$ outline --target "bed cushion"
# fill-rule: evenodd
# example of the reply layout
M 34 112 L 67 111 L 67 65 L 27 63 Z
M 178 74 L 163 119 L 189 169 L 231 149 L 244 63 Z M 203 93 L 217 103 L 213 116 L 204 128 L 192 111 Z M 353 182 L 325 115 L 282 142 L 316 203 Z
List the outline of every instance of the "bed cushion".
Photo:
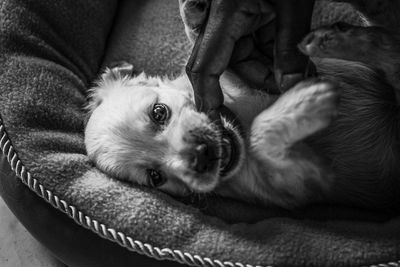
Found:
M 0 0 L 0 102 L 1 112 L 0 145 L 18 179 L 62 216 L 67 216 L 80 227 L 90 229 L 98 235 L 131 251 L 152 258 L 169 260 L 199 266 L 351 266 L 397 262 L 400 257 L 400 216 L 331 206 L 316 206 L 294 212 L 256 207 L 224 198 L 188 199 L 180 200 L 150 189 L 118 181 L 97 170 L 86 156 L 83 140 L 84 112 L 87 91 L 103 65 L 118 60 L 131 61 L 138 70 L 160 75 L 175 76 L 181 71 L 188 53 L 188 47 L 178 15 L 177 0 L 124 1 L 98 0 L 66 1 Z

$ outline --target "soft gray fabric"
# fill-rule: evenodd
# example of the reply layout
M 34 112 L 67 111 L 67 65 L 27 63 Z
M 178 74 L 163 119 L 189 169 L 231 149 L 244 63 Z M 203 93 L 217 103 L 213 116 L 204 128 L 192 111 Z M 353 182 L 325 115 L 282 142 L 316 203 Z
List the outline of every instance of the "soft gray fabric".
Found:
M 0 0 L 0 111 L 7 131 L 20 158 L 30 172 L 49 190 L 90 217 L 133 238 L 160 248 L 169 248 L 221 261 L 239 262 L 243 264 L 287 266 L 348 266 L 384 263 L 400 259 L 400 217 L 388 219 L 379 214 L 335 207 L 312 207 L 291 214 L 278 209 L 263 209 L 220 198 L 209 198 L 199 202 L 199 209 L 175 200 L 169 196 L 153 190 L 123 183 L 109 177 L 94 168 L 86 156 L 83 141 L 84 113 L 81 108 L 85 103 L 87 90 L 101 66 L 106 44 L 112 24 L 114 33 L 108 43 L 107 61 L 122 60 L 134 61 L 138 69 L 165 74 L 177 74 L 182 67 L 188 45 L 184 38 L 178 15 L 176 0 L 122 1 L 117 11 L 116 1 L 110 0 L 54 1 Z M 123 31 L 124 26 L 129 26 L 129 30 Z M 118 12 L 118 20 L 113 19 Z
M 178 4 L 178 0 L 170 0 L 166 1 L 154 0 L 142 0 L 138 1 L 123 1 L 119 10 L 108 45 L 104 64 L 121 61 L 128 61 L 132 63 L 138 72 L 143 71 L 150 75 L 158 75 L 162 74 L 171 76 L 175 76 L 181 74 L 190 50 L 190 45 L 185 35 L 183 24 L 179 15 Z

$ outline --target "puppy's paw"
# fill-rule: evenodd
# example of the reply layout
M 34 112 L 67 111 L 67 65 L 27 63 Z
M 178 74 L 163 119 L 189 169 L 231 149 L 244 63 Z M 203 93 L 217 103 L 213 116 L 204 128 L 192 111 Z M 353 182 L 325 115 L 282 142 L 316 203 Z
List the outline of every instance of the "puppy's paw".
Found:
M 336 115 L 337 111 L 339 96 L 336 88 L 333 84 L 315 79 L 311 79 L 299 83 L 280 97 L 274 104 L 271 109 L 271 112 L 275 114 L 287 125 L 286 130 L 286 143 L 293 144 L 303 139 L 328 126 Z
M 327 127 L 331 123 L 332 119 L 336 117 L 339 100 L 339 95 L 335 86 L 330 83 L 321 81 L 309 80 L 300 83 L 290 90 L 284 95 L 279 100 L 282 109 L 287 118 L 291 118 L 293 124 L 291 128 L 290 138 L 293 143 L 303 139 L 308 136 L 313 134 L 318 131 Z
M 120 62 L 114 62 L 109 65 L 101 76 L 103 81 L 104 80 L 114 80 L 119 79 L 122 77 L 129 77 L 133 75 L 134 73 L 134 69 L 133 65 L 127 62 L 123 61 L 118 61 Z
M 307 55 L 312 57 L 329 58 L 341 58 L 340 54 L 348 52 L 343 50 L 351 40 L 351 30 L 357 27 L 343 22 L 339 22 L 327 27 L 323 27 L 319 28 L 308 34 L 298 46 L 301 52 Z
M 279 153 L 284 153 L 286 148 L 328 126 L 336 115 L 337 111 L 339 96 L 336 88 L 333 84 L 313 79 L 301 82 L 291 89 L 279 97 L 277 101 L 270 107 L 259 114 L 253 121 L 251 128 L 251 133 L 250 142 L 255 151 L 259 151 L 259 147 L 267 147 L 269 156 L 273 154 L 275 158 L 280 158 Z

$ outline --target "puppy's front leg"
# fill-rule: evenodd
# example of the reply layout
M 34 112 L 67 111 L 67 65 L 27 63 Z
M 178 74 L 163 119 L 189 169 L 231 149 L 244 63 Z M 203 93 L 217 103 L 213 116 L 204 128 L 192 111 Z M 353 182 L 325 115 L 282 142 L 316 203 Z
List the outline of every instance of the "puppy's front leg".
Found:
M 251 127 L 250 150 L 251 155 L 263 165 L 267 170 L 264 176 L 268 187 L 272 190 L 274 196 L 271 200 L 280 205 L 288 207 L 304 204 L 312 199 L 317 199 L 324 190 L 328 189 L 332 177 L 329 169 L 321 158 L 309 147 L 301 141 L 307 137 L 327 127 L 336 113 L 338 95 L 333 85 L 323 82 L 307 81 L 299 84 L 284 94 L 270 107 L 256 117 Z
M 400 103 L 400 56 L 400 35 L 394 31 L 379 27 L 365 27 L 355 26 L 341 22 L 332 25 L 319 28 L 315 30 L 305 37 L 303 41 L 299 44 L 299 49 L 305 54 L 314 58 L 326 58 L 341 59 L 363 63 L 382 72 L 387 80 L 393 87 L 397 96 L 398 103 Z

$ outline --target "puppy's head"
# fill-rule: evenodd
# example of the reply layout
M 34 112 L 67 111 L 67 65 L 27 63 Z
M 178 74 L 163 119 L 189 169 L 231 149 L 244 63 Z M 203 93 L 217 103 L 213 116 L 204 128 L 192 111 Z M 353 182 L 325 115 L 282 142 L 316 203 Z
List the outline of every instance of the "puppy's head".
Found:
M 91 101 L 88 106 L 90 113 L 85 132 L 85 143 L 89 157 L 94 161 L 98 168 L 113 176 L 145 185 L 158 188 L 174 195 L 185 195 L 191 192 L 210 192 L 224 179 L 230 177 L 237 172 L 243 159 L 243 141 L 238 132 L 227 120 L 222 119 L 226 130 L 222 131 L 216 127 L 206 114 L 198 112 L 195 107 L 192 90 L 189 82 L 184 77 L 174 81 L 163 81 L 157 78 L 149 78 L 142 74 L 133 78 L 122 77 L 115 75 L 105 75 L 92 92 Z

